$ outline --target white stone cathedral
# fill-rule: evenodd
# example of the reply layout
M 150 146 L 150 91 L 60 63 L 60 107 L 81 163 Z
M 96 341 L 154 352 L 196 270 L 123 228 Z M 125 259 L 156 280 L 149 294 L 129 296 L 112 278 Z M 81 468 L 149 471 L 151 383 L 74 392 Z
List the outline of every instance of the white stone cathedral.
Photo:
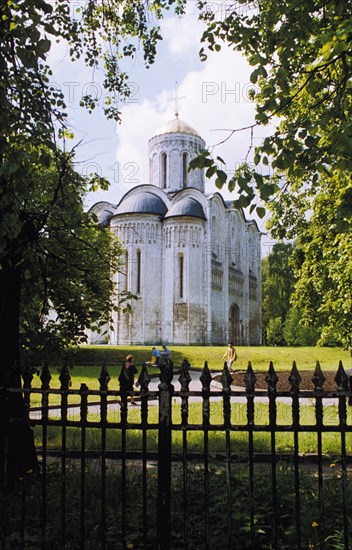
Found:
M 128 314 L 121 311 L 113 314 L 113 327 L 108 330 L 108 344 L 225 344 L 230 340 L 236 345 L 261 345 L 261 234 L 255 221 L 247 221 L 242 211 L 232 208 L 231 203 L 224 201 L 220 193 L 204 194 L 204 172 L 200 169 L 188 171 L 189 162 L 205 147 L 205 143 L 196 130 L 177 116 L 156 132 L 149 142 L 150 184 L 139 185 L 126 193 L 117 205 L 103 202 L 96 203 L 91 210 L 123 241 L 125 252 L 123 272 L 117 275 L 118 290 L 129 290 L 139 298 L 132 302 L 132 312 Z

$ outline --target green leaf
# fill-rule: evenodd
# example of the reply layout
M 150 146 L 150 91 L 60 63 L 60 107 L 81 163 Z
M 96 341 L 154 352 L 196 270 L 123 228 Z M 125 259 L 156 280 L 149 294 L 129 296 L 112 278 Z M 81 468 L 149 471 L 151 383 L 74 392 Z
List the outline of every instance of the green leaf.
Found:
M 227 173 L 222 170 L 216 169 L 217 178 L 222 184 L 226 183 L 227 177 Z
M 255 69 L 251 74 L 250 77 L 250 81 L 252 84 L 256 84 L 258 79 L 259 73 L 259 69 Z
M 228 188 L 230 192 L 234 191 L 236 187 L 237 182 L 237 178 L 234 176 L 228 181 Z
M 206 176 L 207 178 L 211 178 L 216 172 L 217 171 L 217 167 L 215 164 L 207 168 L 206 172 Z
M 215 186 L 219 189 L 223 189 L 222 188 L 224 184 L 224 183 L 221 179 L 217 178 L 216 177 L 214 184 L 215 182 Z
M 45 54 L 50 50 L 51 46 L 51 41 L 48 39 L 42 39 L 38 41 L 37 46 L 37 47 L 39 51 L 39 55 L 41 55 L 41 57 L 45 57 L 44 53 Z
M 263 207 L 257 206 L 256 211 L 257 214 L 259 218 L 263 219 L 266 213 L 266 209 Z

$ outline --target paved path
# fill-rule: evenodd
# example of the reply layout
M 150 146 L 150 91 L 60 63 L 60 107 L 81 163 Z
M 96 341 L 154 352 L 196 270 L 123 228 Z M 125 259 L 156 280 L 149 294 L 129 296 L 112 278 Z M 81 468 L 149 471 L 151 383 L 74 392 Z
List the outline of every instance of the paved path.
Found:
M 190 392 L 202 392 L 202 384 L 200 380 L 201 371 L 190 371 L 191 380 L 189 388 Z M 69 420 L 77 420 L 79 413 L 79 404 L 68 408 L 68 416 Z M 157 392 L 160 381 L 158 377 L 153 376 L 148 388 L 152 392 Z M 100 415 L 100 405 L 96 400 L 93 405 L 89 405 L 89 414 L 96 415 Z M 247 400 L 246 396 L 240 396 L 236 395 L 231 397 L 231 403 L 242 404 L 246 404 Z M 211 392 L 218 392 L 222 390 L 222 384 L 213 379 L 210 387 Z M 120 407 L 119 399 L 115 400 L 107 406 L 109 411 L 118 411 Z M 300 405 L 305 406 L 314 406 L 314 399 L 310 398 L 300 398 Z M 333 398 L 327 398 L 322 401 L 324 406 L 338 405 L 338 400 Z M 179 392 L 181 388 L 180 384 L 178 380 L 179 374 L 174 375 L 173 383 L 175 392 Z M 191 395 L 189 398 L 189 403 L 202 402 L 202 395 Z M 30 416 L 33 420 L 41 418 L 41 410 L 39 409 L 31 411 Z M 60 417 L 61 413 L 60 408 L 50 409 L 49 413 L 50 417 Z M 278 397 L 276 401 L 292 405 L 292 399 L 289 397 Z M 268 397 L 256 396 L 255 403 L 268 403 Z M 210 398 L 211 402 L 222 401 L 222 395 L 214 395 Z M 149 406 L 156 406 L 158 403 L 157 399 L 149 399 Z M 244 387 L 232 386 L 233 391 L 244 391 Z M 173 400 L 176 404 L 181 402 L 181 398 L 174 395 Z M 221 372 L 216 373 L 212 373 L 212 378 L 219 376 Z M 139 407 L 137 394 L 137 403 L 136 408 Z

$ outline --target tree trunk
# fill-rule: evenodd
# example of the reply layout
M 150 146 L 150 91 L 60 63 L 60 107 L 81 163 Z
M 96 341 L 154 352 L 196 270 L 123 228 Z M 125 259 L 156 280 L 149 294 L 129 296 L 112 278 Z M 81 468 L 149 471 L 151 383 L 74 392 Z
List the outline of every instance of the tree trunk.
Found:
M 15 479 L 23 476 L 26 472 L 37 469 L 37 459 L 35 451 L 33 433 L 29 423 L 22 393 L 18 392 L 9 392 L 5 389 L 12 387 L 21 388 L 19 335 L 21 288 L 21 269 L 7 257 L 0 267 L 0 475 L 1 487 L 12 485 Z

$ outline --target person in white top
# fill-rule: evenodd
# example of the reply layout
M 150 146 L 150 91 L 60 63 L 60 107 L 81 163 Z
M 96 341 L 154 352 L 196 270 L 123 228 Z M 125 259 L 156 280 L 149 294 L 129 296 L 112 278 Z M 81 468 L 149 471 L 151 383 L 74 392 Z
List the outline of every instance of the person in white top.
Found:
M 225 354 L 223 355 L 223 359 L 226 359 L 227 364 L 227 368 L 231 374 L 233 372 L 232 367 L 233 363 L 237 360 L 237 354 L 232 342 L 229 342 Z

